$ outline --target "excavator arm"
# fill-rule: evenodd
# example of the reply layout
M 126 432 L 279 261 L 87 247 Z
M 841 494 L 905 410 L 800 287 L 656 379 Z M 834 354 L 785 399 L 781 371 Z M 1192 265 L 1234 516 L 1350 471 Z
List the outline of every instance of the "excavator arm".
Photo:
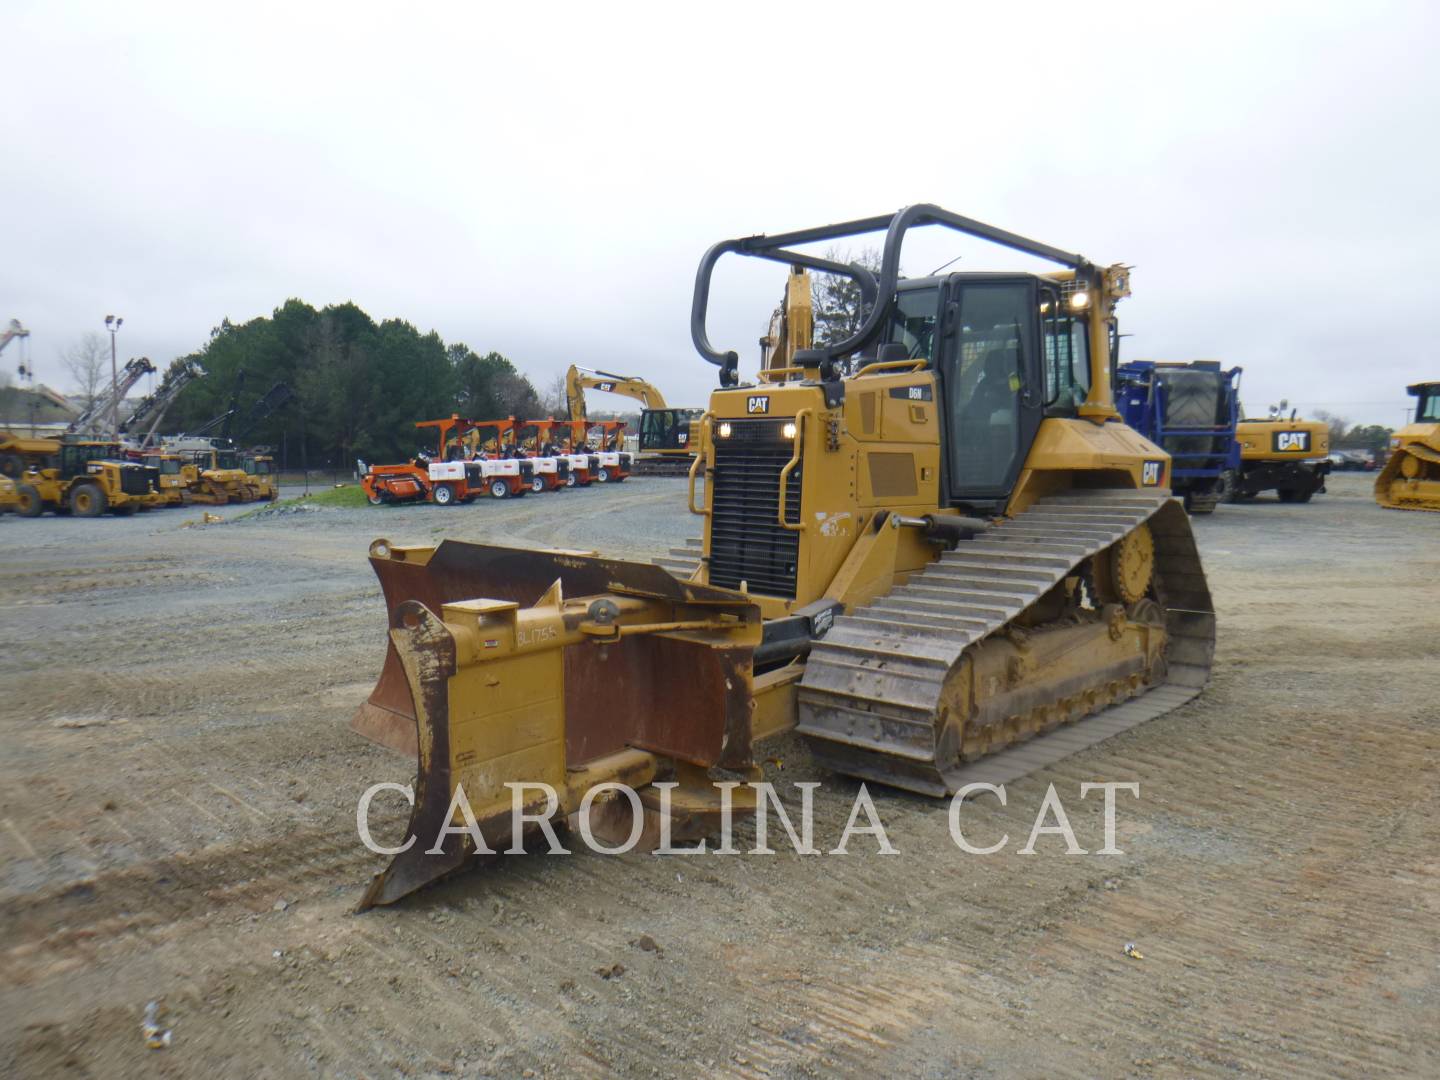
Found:
M 595 389 L 628 397 L 640 401 L 645 410 L 662 410 L 667 408 L 663 395 L 655 386 L 642 379 L 587 369 L 571 365 L 566 374 L 566 395 L 571 420 L 586 420 L 584 390 Z

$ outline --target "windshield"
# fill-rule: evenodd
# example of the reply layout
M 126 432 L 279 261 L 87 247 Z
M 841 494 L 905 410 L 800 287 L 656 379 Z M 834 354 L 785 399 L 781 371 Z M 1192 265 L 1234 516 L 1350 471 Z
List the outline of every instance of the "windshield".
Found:
M 1429 423 L 1440 422 L 1440 390 L 1432 388 L 1421 392 L 1416 413 L 1416 422 Z
M 178 459 L 162 458 L 159 462 L 159 467 L 162 474 L 169 475 L 178 474 L 181 470 L 181 463 Z
M 933 361 L 933 349 L 934 333 L 938 307 L 938 286 L 903 290 L 898 293 L 886 339 L 887 343 L 897 343 L 905 346 L 909 358 Z
M 237 455 L 232 452 L 216 452 L 216 468 L 224 470 L 232 470 L 240 467 L 238 462 Z

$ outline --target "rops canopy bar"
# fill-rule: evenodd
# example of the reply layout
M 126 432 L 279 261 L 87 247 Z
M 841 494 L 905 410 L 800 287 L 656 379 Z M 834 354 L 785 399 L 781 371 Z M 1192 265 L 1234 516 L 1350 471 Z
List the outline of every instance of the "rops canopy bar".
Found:
M 729 253 L 803 266 L 813 270 L 847 276 L 859 284 L 868 313 L 861 327 L 849 338 L 819 349 L 832 360 L 852 353 L 869 341 L 884 322 L 899 279 L 899 257 L 905 234 L 910 228 L 938 225 L 1074 269 L 1078 272 L 1089 270 L 1092 264 L 1083 257 L 947 211 L 932 204 L 915 204 L 889 216 L 879 216 L 769 236 L 761 235 L 718 242 L 705 253 L 698 268 L 692 305 L 691 324 L 692 340 L 703 359 L 721 368 L 721 385 L 734 385 L 738 380 L 738 354 L 733 350 L 719 351 L 710 344 L 706 327 L 711 280 L 714 267 L 723 255 Z M 847 265 L 787 250 L 792 246 L 861 235 L 886 231 L 879 282 L 865 267 L 852 263 Z M 885 303 L 875 302 L 883 295 Z

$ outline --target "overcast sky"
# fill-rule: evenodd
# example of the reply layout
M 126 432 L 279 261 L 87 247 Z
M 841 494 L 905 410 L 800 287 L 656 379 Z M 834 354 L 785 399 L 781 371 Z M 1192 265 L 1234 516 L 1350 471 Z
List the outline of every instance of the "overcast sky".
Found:
M 1018 4 L 667 4 L 655 6 L 427 4 L 88 4 L 5 2 L 0 103 L 6 149 L 0 167 L 0 320 L 21 319 L 41 382 L 68 386 L 58 354 L 111 313 L 124 316 L 119 358 L 146 354 L 161 365 L 200 346 L 223 317 L 244 322 L 296 296 L 316 305 L 345 301 L 515 360 L 541 389 L 571 361 L 653 379 L 675 404 L 702 404 L 716 377 L 690 346 L 688 318 L 695 263 L 714 240 L 877 214 L 925 200 L 1104 262 L 1134 263 L 1134 296 L 1119 309 L 1128 357 L 1216 358 L 1245 368 L 1243 397 L 1252 413 L 1281 398 L 1367 422 L 1402 423 L 1408 382 L 1440 376 L 1430 278 L 1439 241 L 1440 4 Z M 751 370 L 785 271 L 760 265 L 723 274 L 710 335 Z M 906 248 L 904 269 L 916 276 L 963 252 L 958 269 L 1011 269 L 1014 255 L 933 236 Z

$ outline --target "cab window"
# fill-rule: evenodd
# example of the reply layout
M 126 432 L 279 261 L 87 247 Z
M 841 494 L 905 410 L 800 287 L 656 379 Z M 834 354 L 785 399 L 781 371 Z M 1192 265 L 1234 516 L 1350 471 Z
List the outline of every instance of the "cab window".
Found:
M 1062 299 L 1057 289 L 1042 289 L 1040 308 L 1043 343 L 1043 358 L 1045 385 L 1045 407 L 1050 414 L 1072 414 L 1087 396 L 1090 382 L 1088 320 L 1083 316 L 1065 315 Z
M 935 330 L 939 303 L 938 286 L 903 290 L 898 293 L 886 339 L 887 343 L 897 343 L 904 346 L 909 357 L 933 362 Z

